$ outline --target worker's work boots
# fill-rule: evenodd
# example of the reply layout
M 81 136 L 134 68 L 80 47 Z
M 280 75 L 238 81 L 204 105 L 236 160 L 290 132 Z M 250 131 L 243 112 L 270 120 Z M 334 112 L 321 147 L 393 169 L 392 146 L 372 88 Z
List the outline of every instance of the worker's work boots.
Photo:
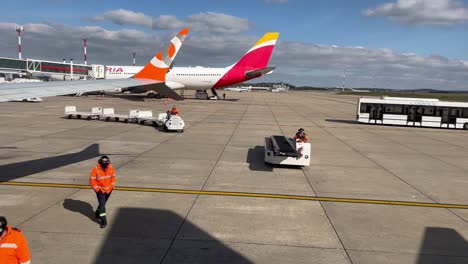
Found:
M 107 225 L 107 221 L 106 216 L 102 216 L 104 217 L 101 217 L 101 221 L 100 228 L 105 228 Z
M 100 212 L 98 208 L 95 212 L 95 217 L 99 220 L 101 220 L 101 218 L 99 214 L 100 214 Z

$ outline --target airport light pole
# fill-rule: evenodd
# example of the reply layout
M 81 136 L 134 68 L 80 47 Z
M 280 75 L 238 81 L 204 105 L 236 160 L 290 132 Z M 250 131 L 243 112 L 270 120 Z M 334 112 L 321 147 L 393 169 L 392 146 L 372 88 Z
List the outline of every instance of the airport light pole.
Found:
M 133 52 L 133 66 L 137 65 L 136 64 L 136 52 Z
M 87 42 L 88 38 L 86 35 L 83 39 L 84 51 L 84 64 L 87 65 Z
M 18 33 L 18 50 L 19 54 L 18 52 L 19 59 L 22 59 L 22 52 L 21 35 L 21 31 L 22 33 L 24 31 L 24 27 L 21 25 L 22 26 L 18 26 L 20 25 L 16 26 L 16 30 Z
M 343 76 L 342 91 L 344 92 L 345 91 L 345 87 L 346 75 L 346 69 L 344 69 L 343 72 Z
M 70 80 L 73 80 L 73 59 L 70 59 Z

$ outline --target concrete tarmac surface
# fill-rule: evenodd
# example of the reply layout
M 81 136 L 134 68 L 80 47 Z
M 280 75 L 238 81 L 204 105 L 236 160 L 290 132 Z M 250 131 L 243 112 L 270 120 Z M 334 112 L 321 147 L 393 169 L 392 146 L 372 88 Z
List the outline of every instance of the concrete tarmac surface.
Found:
M 458 130 L 369 125 L 356 123 L 356 97 L 322 92 L 298 92 L 280 93 L 250 92 L 246 93 L 226 92 L 228 100 L 208 101 L 191 99 L 179 102 L 143 98 L 137 95 L 123 96 L 51 97 L 40 103 L 0 103 L 0 186 L 0 215 L 6 216 L 9 223 L 22 229 L 27 238 L 34 263 L 318 263 L 372 263 L 399 264 L 468 263 L 468 209 L 426 207 L 418 204 L 440 205 L 453 204 L 466 208 L 468 201 L 468 131 Z M 131 109 L 151 110 L 155 113 L 164 112 L 176 104 L 186 124 L 185 133 L 166 133 L 149 125 L 91 120 L 64 119 L 64 106 L 73 105 L 84 112 L 95 106 L 114 107 L 118 113 L 127 113 Z M 282 134 L 292 137 L 301 126 L 310 136 L 312 147 L 311 166 L 306 168 L 272 167 L 263 162 L 263 137 Z M 109 225 L 102 230 L 93 215 L 98 202 L 93 191 L 82 187 L 88 185 L 88 175 L 100 155 L 108 155 L 117 171 L 117 186 L 124 189 L 114 191 L 107 205 Z M 286 199 L 284 195 L 318 199 Z M 409 206 L 397 205 L 394 201 L 407 202 Z M 242 195 L 224 195 L 231 191 Z M 344 202 L 355 199 L 364 203 Z M 257 194 L 272 194 L 268 198 Z

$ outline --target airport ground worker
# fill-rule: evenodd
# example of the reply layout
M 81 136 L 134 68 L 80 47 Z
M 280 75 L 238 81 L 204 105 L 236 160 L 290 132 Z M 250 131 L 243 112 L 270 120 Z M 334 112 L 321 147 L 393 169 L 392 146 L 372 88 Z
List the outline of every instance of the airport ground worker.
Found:
M 106 227 L 107 223 L 106 204 L 110 196 L 115 185 L 116 179 L 116 174 L 115 170 L 111 164 L 108 156 L 101 156 L 97 164 L 91 171 L 89 179 L 89 182 L 96 194 L 99 205 L 95 213 L 96 218 L 100 221 L 100 227 L 102 228 Z
M 20 229 L 13 228 L 7 224 L 6 218 L 0 215 L 0 264 L 30 264 L 30 254 L 26 240 Z
M 295 133 L 294 140 L 297 142 L 303 143 L 307 143 L 309 142 L 309 138 L 307 134 L 305 132 L 303 128 L 300 128 L 296 134 Z
M 171 115 L 179 115 L 179 111 L 175 105 L 174 105 L 172 109 L 171 110 Z

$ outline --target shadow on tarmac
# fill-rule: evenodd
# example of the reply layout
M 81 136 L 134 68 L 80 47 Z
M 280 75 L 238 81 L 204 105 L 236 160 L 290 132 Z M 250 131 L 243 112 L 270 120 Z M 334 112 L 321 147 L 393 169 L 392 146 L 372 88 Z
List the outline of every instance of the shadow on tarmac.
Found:
M 95 218 L 94 213 L 93 207 L 89 203 L 78 200 L 70 199 L 65 199 L 63 203 L 63 207 L 68 210 L 74 212 L 79 213 L 88 218 L 93 222 L 98 223 L 99 225 L 99 221 Z
M 132 263 L 233 263 L 254 263 L 249 260 L 211 236 L 182 217 L 169 210 L 138 208 L 125 208 L 119 208 L 116 214 L 114 220 L 109 223 L 109 229 L 99 252 L 98 253 L 94 263 L 99 264 L 111 263 L 115 264 Z M 183 233 L 191 235 L 188 237 L 184 238 Z
M 249 169 L 253 171 L 265 171 L 269 172 L 273 171 L 273 166 L 264 162 L 265 148 L 264 146 L 256 146 L 253 148 L 249 148 L 247 155 L 247 159 L 246 162 L 249 163 Z
M 146 95 L 142 95 L 124 94 L 110 94 L 108 95 L 104 95 L 107 97 L 119 98 L 131 101 L 135 101 L 142 102 L 146 100 L 144 99 L 149 99 Z
M 418 258 L 416 264 L 456 264 L 467 263 L 468 255 L 468 241 L 455 230 L 451 228 L 427 227 L 425 230 L 424 238 L 421 245 Z
M 33 160 L 3 165 L 0 165 L 0 171 L 2 172 L 0 178 L 0 182 L 11 181 L 20 178 L 50 170 L 58 168 L 64 166 L 76 163 L 100 156 L 99 149 L 99 144 L 92 144 L 85 149 L 79 152 L 57 156 L 44 158 Z
M 357 121 L 353 120 L 349 120 L 333 119 L 325 119 L 325 121 L 330 122 L 340 123 L 349 124 L 360 124 Z

